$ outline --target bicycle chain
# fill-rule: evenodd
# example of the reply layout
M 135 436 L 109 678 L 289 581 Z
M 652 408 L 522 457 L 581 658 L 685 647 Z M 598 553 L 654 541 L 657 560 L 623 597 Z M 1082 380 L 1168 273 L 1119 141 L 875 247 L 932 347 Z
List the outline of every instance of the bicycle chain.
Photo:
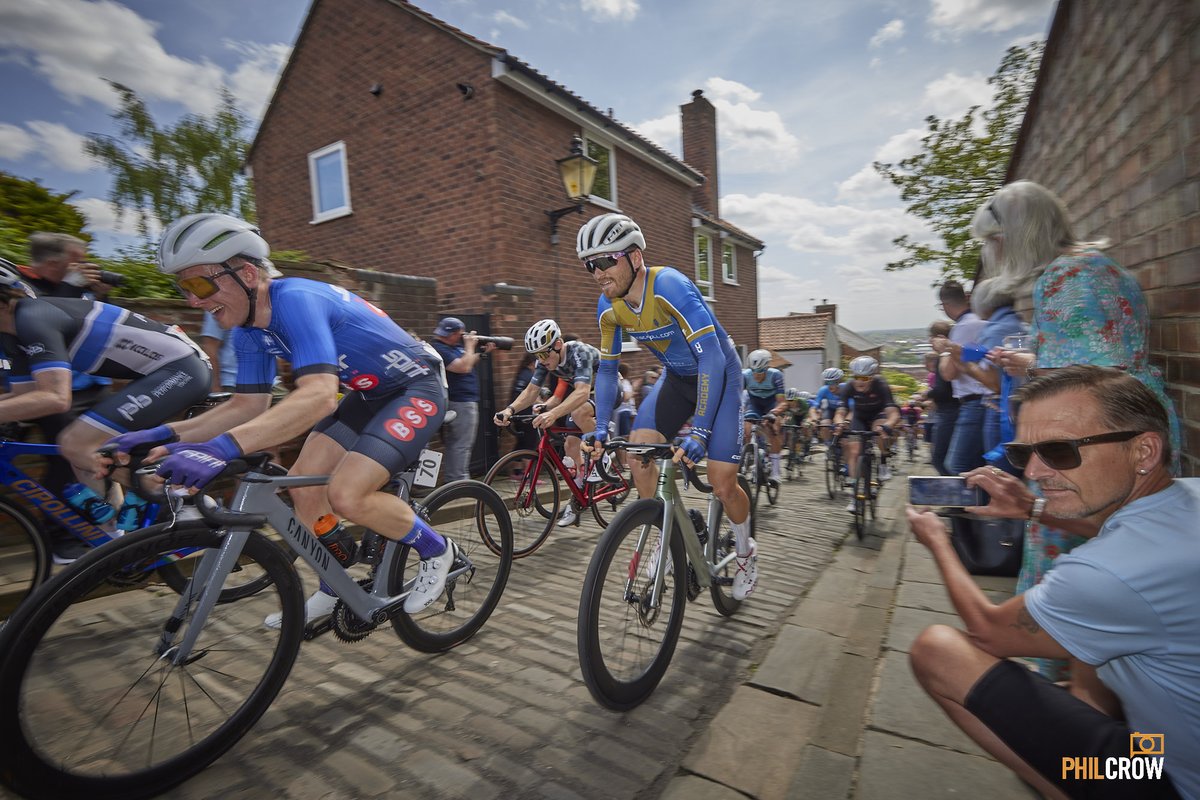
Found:
M 331 628 L 336 637 L 344 642 L 355 643 L 364 639 L 379 626 L 375 623 L 362 620 L 339 598 L 331 614 L 330 620 Z M 373 588 L 373 578 L 365 578 L 357 581 L 358 585 L 368 592 Z

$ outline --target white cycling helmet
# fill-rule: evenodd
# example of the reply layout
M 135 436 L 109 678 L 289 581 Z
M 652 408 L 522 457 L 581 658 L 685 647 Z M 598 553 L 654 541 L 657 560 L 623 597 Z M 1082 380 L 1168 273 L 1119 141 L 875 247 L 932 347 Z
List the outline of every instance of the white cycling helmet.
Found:
M 828 368 L 822 372 L 822 381 L 826 383 L 835 382 L 840 382 L 844 376 L 844 372 L 838 368 Z
M 788 401 L 799 399 L 801 393 L 798 389 L 794 388 L 788 388 L 786 391 L 785 396 Z
M 756 349 L 749 354 L 747 361 L 747 366 L 754 372 L 760 372 L 765 371 L 768 367 L 771 359 L 771 355 L 769 351 L 765 349 Z
M 527 330 L 524 340 L 524 345 L 527 352 L 532 353 L 541 352 L 550 348 L 557 339 L 561 338 L 561 331 L 554 319 L 544 319 L 535 323 Z
M 9 297 L 20 294 L 32 298 L 37 297 L 32 288 L 21 276 L 15 264 L 0 257 L 0 289 Z
M 204 264 L 223 264 L 233 257 L 241 256 L 258 261 L 267 261 L 268 271 L 275 273 L 268 260 L 270 249 L 257 227 L 245 221 L 226 214 L 204 213 L 185 216 L 171 225 L 164 231 L 158 250 L 159 269 L 162 273 L 174 275 L 189 267 Z
M 850 373 L 855 376 L 875 376 L 878 372 L 878 362 L 873 358 L 869 356 L 859 356 L 849 363 Z
M 806 391 L 800 391 L 797 398 L 802 401 L 808 401 L 812 399 L 812 394 Z
M 577 257 L 583 261 L 597 254 L 626 251 L 633 247 L 643 251 L 646 247 L 645 239 L 639 226 L 628 216 L 616 213 L 608 213 L 589 219 L 580 229 L 577 236 Z

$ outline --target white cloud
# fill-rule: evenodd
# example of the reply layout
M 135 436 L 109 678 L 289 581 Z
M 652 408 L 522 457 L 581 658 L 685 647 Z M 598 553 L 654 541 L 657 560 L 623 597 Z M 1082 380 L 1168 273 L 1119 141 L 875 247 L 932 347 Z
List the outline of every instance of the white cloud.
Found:
M 492 19 L 496 24 L 507 25 L 523 30 L 529 30 L 529 24 L 525 21 L 504 10 L 498 10 L 493 14 Z
M 888 42 L 897 40 L 903 37 L 905 29 L 904 22 L 898 18 L 889 22 L 878 30 L 872 37 L 869 43 L 869 48 L 876 49 Z
M 639 3 L 635 0 L 581 0 L 581 7 L 583 11 L 589 14 L 595 19 L 604 20 L 610 19 L 614 20 L 629 21 L 635 19 L 640 9 Z
M 99 198 L 74 198 L 68 201 L 81 212 L 87 220 L 87 228 L 94 233 L 106 232 L 126 236 L 137 236 L 141 233 L 137 228 L 137 216 L 131 213 L 119 214 L 116 206 L 110 202 Z M 151 218 L 148 233 L 153 237 L 160 232 L 161 226 Z
M 921 108 L 940 117 L 959 117 L 970 107 L 976 105 L 986 107 L 990 106 L 995 92 L 987 83 L 987 77 L 978 72 L 965 76 L 950 72 L 944 76 L 927 84 L 921 102 Z
M 969 32 L 1003 32 L 1031 22 L 1044 23 L 1055 0 L 932 0 L 929 21 L 933 27 L 954 37 Z
M 243 53 L 246 57 L 226 79 L 226 83 L 238 107 L 244 111 L 252 121 L 260 120 L 274 90 L 278 78 L 291 53 L 292 47 L 283 43 L 269 44 L 227 41 L 226 48 Z
M 892 259 L 895 255 L 892 239 L 903 234 L 923 235 L 926 229 L 919 220 L 906 214 L 902 208 L 866 209 L 846 204 L 824 205 L 806 198 L 772 193 L 763 193 L 758 195 L 730 194 L 721 198 L 722 216 L 767 242 L 781 242 L 790 249 L 800 252 L 833 254 L 856 262 L 865 258 L 877 261 Z
M 83 173 L 99 168 L 100 164 L 84 150 L 85 137 L 60 124 L 43 121 L 33 121 L 25 124 L 39 141 L 38 149 L 43 159 L 59 168 L 69 172 Z
M 193 61 L 168 54 L 156 38 L 158 25 L 113 0 L 55 0 L 51 2 L 0 3 L 0 48 L 16 54 L 65 98 L 76 104 L 91 100 L 115 109 L 119 99 L 106 80 L 125 84 L 145 100 L 174 100 L 193 112 L 208 113 L 217 107 L 221 85 L 229 85 L 235 97 L 246 104 L 248 114 L 260 110 L 289 49 L 288 45 L 236 45 L 248 55 L 231 74 L 209 60 Z
M 681 157 L 681 124 L 679 112 L 673 112 L 657 118 L 634 124 L 630 126 L 641 135 L 673 154 Z
M 0 122 L 0 159 L 19 159 L 27 155 L 34 150 L 36 143 L 34 137 L 20 127 Z
M 838 185 L 837 199 L 849 202 L 874 199 L 884 197 L 896 198 L 896 187 L 877 173 L 872 164 L 866 164 L 856 173 Z M 924 129 L 913 128 L 893 136 L 875 151 L 873 161 L 892 164 L 897 164 L 902 160 L 921 152 L 921 138 L 927 133 Z
M 716 97 L 733 102 L 753 102 L 761 99 L 761 93 L 739 82 L 716 77 L 711 77 L 706 82 L 707 90 Z

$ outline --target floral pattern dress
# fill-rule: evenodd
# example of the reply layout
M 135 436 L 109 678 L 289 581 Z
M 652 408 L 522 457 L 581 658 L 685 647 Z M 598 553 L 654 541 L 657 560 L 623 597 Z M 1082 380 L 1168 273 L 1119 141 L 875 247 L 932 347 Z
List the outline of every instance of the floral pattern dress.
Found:
M 1141 380 L 1162 401 L 1169 415 L 1174 475 L 1179 472 L 1180 426 L 1173 404 L 1166 395 L 1161 372 L 1149 362 L 1149 316 L 1143 292 L 1134 276 L 1100 251 L 1087 250 L 1055 258 L 1034 284 L 1031 334 L 1035 335 L 1038 368 L 1057 368 L 1077 364 L 1119 367 Z M 1019 594 L 1040 582 L 1057 557 L 1083 543 L 1087 539 L 1032 522 L 1027 524 L 1021 570 L 1016 589 Z M 1031 658 L 1042 674 L 1054 681 L 1066 679 L 1066 661 Z M 1036 484 L 1030 486 L 1037 493 Z

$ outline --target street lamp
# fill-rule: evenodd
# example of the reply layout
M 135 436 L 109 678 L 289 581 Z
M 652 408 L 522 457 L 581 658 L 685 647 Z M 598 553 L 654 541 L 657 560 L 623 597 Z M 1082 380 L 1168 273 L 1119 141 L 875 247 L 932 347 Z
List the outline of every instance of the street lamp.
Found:
M 590 196 L 599 162 L 586 155 L 583 150 L 583 141 L 579 136 L 575 136 L 572 141 L 570 155 L 556 160 L 565 192 L 574 204 L 564 208 L 544 212 L 550 220 L 550 244 L 558 244 L 558 220 L 571 212 L 582 213 L 585 201 Z

